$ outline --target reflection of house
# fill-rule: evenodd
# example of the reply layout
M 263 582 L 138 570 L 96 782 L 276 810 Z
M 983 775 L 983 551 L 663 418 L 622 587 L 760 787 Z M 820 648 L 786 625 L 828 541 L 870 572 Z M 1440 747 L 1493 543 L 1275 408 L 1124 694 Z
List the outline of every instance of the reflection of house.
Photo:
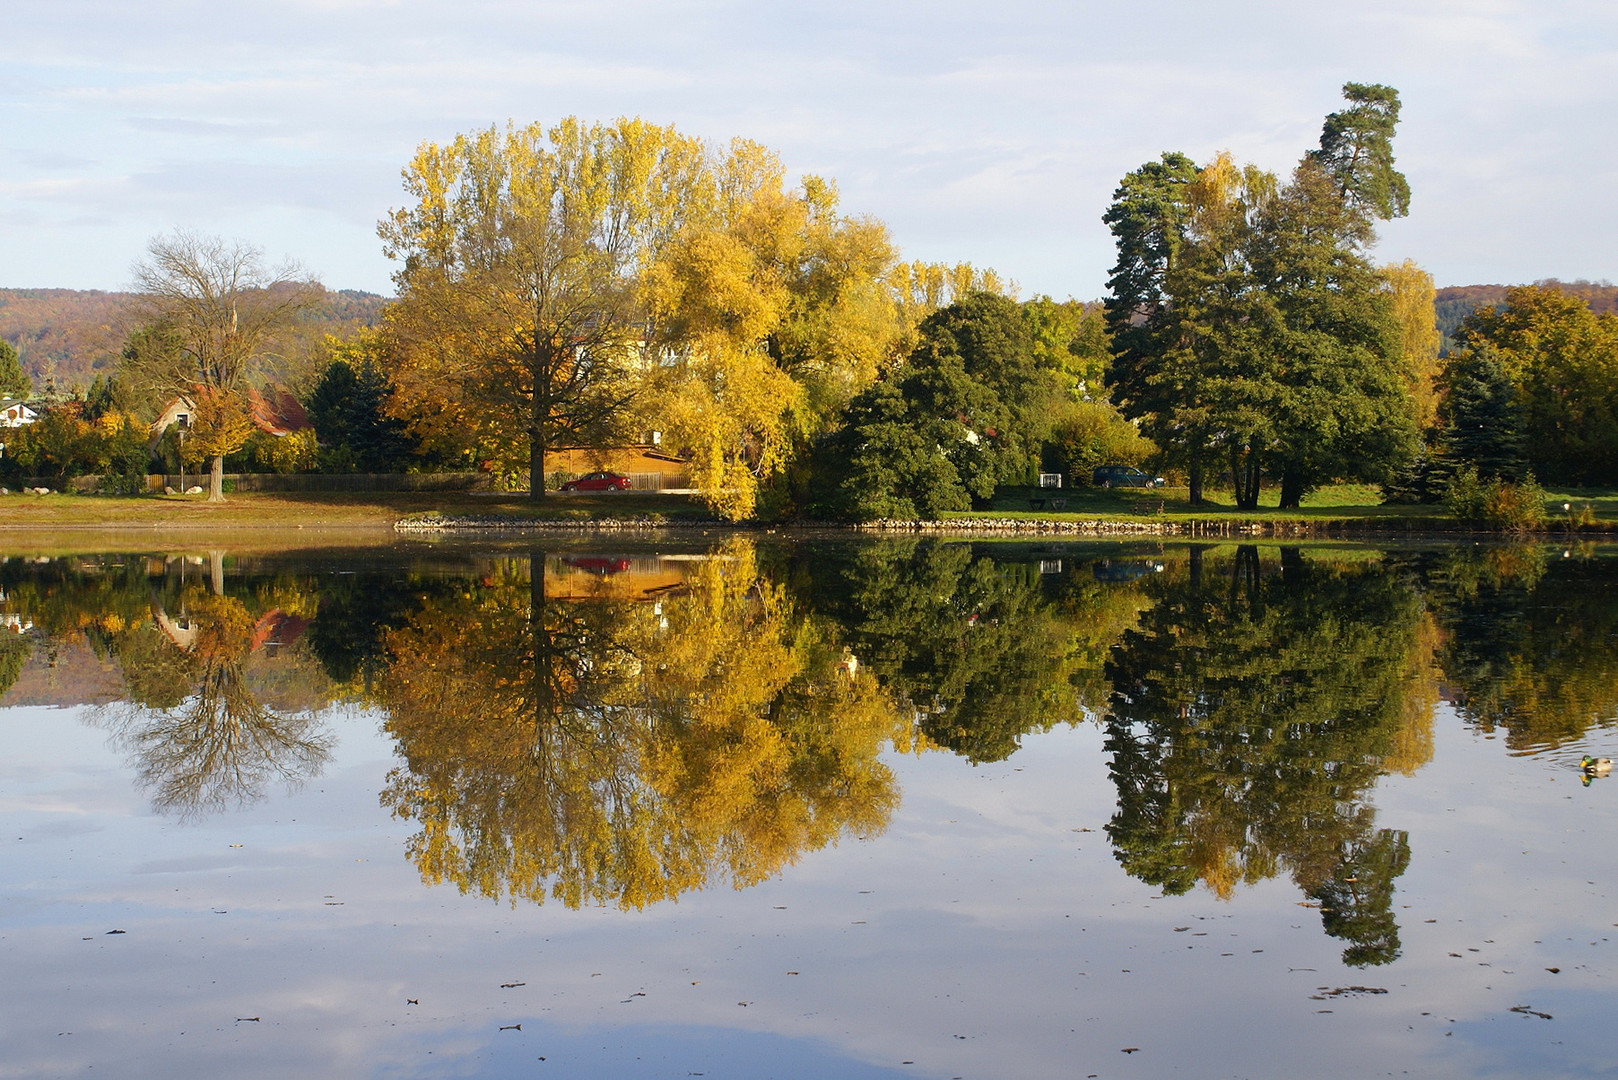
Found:
M 684 588 L 689 569 L 686 563 L 665 558 L 588 554 L 578 554 L 548 563 L 545 570 L 545 595 L 548 600 L 608 600 L 654 601 L 667 594 Z
M 262 652 L 269 657 L 275 657 L 282 647 L 294 644 L 309 626 L 310 620 L 301 616 L 289 614 L 279 609 L 271 609 L 258 619 L 252 629 L 248 644 L 248 652 Z M 189 652 L 195 647 L 201 624 L 185 615 L 171 616 L 160 607 L 153 607 L 154 620 L 161 631 L 176 647 Z
M 687 463 L 684 459 L 652 443 L 619 447 L 598 448 L 580 447 L 559 447 L 548 451 L 546 456 L 547 486 L 597 470 L 605 470 L 629 476 L 634 490 L 659 490 L 688 487 Z
M 38 413 L 22 399 L 14 398 L 0 399 L 0 427 L 11 428 L 21 427 L 36 422 L 38 418 Z
M 282 647 L 294 644 L 309 626 L 310 620 L 301 616 L 289 614 L 279 609 L 272 609 L 260 618 L 254 627 L 250 647 L 252 651 L 263 650 L 266 656 L 275 657 Z

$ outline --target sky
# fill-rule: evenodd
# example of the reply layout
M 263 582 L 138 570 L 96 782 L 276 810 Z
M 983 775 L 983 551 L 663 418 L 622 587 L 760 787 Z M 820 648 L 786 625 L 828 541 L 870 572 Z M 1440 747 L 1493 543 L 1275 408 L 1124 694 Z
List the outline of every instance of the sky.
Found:
M 392 293 L 392 269 L 376 237 L 376 221 L 404 202 L 399 171 L 419 144 L 496 124 L 635 115 L 722 143 L 740 135 L 773 147 L 794 176 L 812 173 L 837 181 L 845 210 L 884 220 L 905 258 L 989 266 L 1018 283 L 1022 295 L 1100 298 L 1114 252 L 1101 216 L 1121 175 L 1168 149 L 1204 161 L 1220 151 L 1283 173 L 1315 142 L 1346 81 L 1388 83 L 1404 101 L 1395 154 L 1413 189 L 1410 217 L 1384 226 L 1377 259 L 1415 259 L 1443 285 L 1618 278 L 1618 142 L 1609 137 L 1618 111 L 1618 7 L 1609 0 L 1138 0 L 1125 4 L 1087 0 L 821 0 L 815 4 L 727 0 L 159 0 L 59 0 L 5 5 L 6 74 L 0 82 L 0 287 L 124 288 L 149 239 L 179 227 L 241 240 L 308 267 L 329 287 Z

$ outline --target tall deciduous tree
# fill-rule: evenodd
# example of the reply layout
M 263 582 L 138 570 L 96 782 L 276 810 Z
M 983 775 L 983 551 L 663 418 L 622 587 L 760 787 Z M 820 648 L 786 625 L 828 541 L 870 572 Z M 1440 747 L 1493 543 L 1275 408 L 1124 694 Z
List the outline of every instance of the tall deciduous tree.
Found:
M 1416 419 L 1422 430 L 1431 427 L 1436 419 L 1438 400 L 1437 384 L 1441 370 L 1440 354 L 1442 339 L 1436 320 L 1436 291 L 1432 275 L 1408 258 L 1401 263 L 1385 265 L 1381 270 L 1401 332 L 1404 377 L 1415 409 Z
M 246 415 L 246 395 L 251 377 L 272 358 L 277 336 L 292 327 L 301 313 L 318 303 L 325 292 L 307 272 L 293 264 L 267 266 L 260 248 L 181 230 L 170 237 L 158 236 L 149 243 L 146 258 L 134 266 L 134 286 L 141 314 L 150 322 L 162 323 L 169 348 L 126 351 L 123 362 L 135 377 L 166 395 L 200 395 L 210 402 L 205 410 L 225 421 Z M 232 422 L 215 431 L 197 433 L 209 441 L 211 465 L 208 501 L 223 501 L 223 458 L 244 443 L 251 427 Z
M 539 124 L 463 134 L 447 145 L 423 144 L 403 174 L 413 204 L 395 211 L 378 226 L 387 254 L 403 264 L 395 276 L 401 298 L 390 324 L 400 343 L 399 407 L 415 419 L 420 434 L 529 471 L 533 498 L 543 499 L 546 455 L 552 446 L 599 438 L 626 411 L 647 335 L 646 271 L 689 219 L 706 211 L 714 193 L 708 156 L 701 141 L 636 119 L 588 126 L 570 118 L 548 129 Z

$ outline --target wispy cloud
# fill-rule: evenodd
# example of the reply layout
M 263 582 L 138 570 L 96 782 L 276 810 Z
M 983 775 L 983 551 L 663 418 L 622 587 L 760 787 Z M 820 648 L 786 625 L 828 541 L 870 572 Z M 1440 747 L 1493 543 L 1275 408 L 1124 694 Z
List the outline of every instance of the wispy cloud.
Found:
M 0 239 L 5 284 L 99 284 L 129 264 L 128 236 L 189 223 L 237 234 L 268 224 L 313 246 L 301 258 L 357 276 L 338 283 L 386 289 L 388 268 L 374 241 L 374 221 L 398 200 L 397 171 L 416 143 L 503 121 L 639 114 L 720 140 L 741 134 L 775 146 L 791 168 L 837 177 L 848 207 L 882 216 L 908 252 L 995 265 L 1039 292 L 1096 296 L 1112 254 L 1099 217 L 1120 174 L 1167 148 L 1205 157 L 1222 148 L 1272 169 L 1287 169 L 1312 142 L 1346 79 L 1395 84 L 1407 104 L 1398 150 L 1415 192 L 1414 219 L 1386 230 L 1385 254 L 1418 258 L 1447 281 L 1618 274 L 1598 236 L 1611 235 L 1618 150 L 1599 137 L 1618 106 L 1618 9 L 1585 0 L 1546 5 L 1518 0 L 1354 0 L 1327 6 L 1268 0 L 1152 0 L 1130 5 L 1012 0 L 1004 3 L 830 0 L 811 6 L 716 0 L 536 3 L 488 0 L 453 5 L 419 0 L 247 0 L 224 10 L 192 0 L 157 0 L 137 7 L 104 0 L 63 0 L 8 15 L 8 46 L 18 62 L 0 99 L 10 119 L 8 184 L 0 189 L 0 215 L 15 223 Z

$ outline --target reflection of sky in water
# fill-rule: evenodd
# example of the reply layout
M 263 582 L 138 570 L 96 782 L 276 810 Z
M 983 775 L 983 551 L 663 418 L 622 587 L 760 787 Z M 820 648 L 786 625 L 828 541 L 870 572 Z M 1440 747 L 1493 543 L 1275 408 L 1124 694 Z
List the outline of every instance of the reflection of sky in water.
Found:
M 778 878 L 739 893 L 721 885 L 637 912 L 495 903 L 423 886 L 402 851 L 414 823 L 391 820 L 376 801 L 392 756 L 375 714 L 331 713 L 338 748 L 322 774 L 299 791 L 187 825 L 153 814 L 101 732 L 77 722 L 74 710 L 12 709 L 0 713 L 0 820 L 5 830 L 0 1021 L 6 1075 L 218 1076 L 673 1076 L 744 1077 L 1361 1076 L 1389 1072 L 1433 1077 L 1612 1075 L 1602 1052 L 1612 1005 L 1618 779 L 1581 787 L 1566 748 L 1551 757 L 1511 757 L 1501 742 L 1468 734 L 1441 705 L 1434 760 L 1411 777 L 1385 777 L 1375 795 L 1379 826 L 1409 830 L 1412 859 L 1394 894 L 1404 955 L 1388 967 L 1352 969 L 1285 875 L 1240 890 L 1226 903 L 1201 888 L 1169 899 L 1119 870 L 1102 830 L 1116 803 L 1099 732 L 1091 727 L 1030 736 L 1010 760 L 976 768 L 947 753 L 892 757 L 904 800 L 884 835 L 810 852 Z M 1320 994 L 1362 984 L 1387 994 Z

